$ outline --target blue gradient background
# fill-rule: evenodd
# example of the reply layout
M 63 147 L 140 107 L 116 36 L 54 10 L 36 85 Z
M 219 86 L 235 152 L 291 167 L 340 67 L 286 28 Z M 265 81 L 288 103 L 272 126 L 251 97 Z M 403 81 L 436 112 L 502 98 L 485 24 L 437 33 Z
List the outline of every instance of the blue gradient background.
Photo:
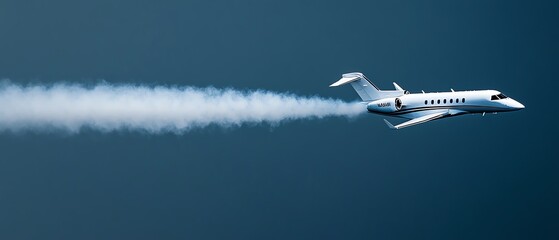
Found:
M 362 71 L 382 88 L 390 88 L 393 80 L 411 92 L 475 89 L 497 89 L 527 105 L 523 111 L 482 117 L 478 115 L 446 119 L 398 131 L 390 131 L 379 116 L 365 115 L 352 120 L 341 118 L 288 122 L 275 127 L 265 125 L 226 129 L 213 127 L 181 135 L 128 132 L 102 133 L 86 130 L 76 136 L 59 133 L 0 133 L 0 239 L 559 239 L 559 175 L 555 99 L 559 74 L 559 5 L 552 1 L 122 1 L 0 1 L 0 77 L 22 84 L 32 83 L 73 82 L 91 85 L 103 79 L 110 83 L 140 83 L 149 85 L 233 87 L 239 89 L 260 89 L 354 100 L 358 97 L 351 88 L 328 88 L 343 72 Z

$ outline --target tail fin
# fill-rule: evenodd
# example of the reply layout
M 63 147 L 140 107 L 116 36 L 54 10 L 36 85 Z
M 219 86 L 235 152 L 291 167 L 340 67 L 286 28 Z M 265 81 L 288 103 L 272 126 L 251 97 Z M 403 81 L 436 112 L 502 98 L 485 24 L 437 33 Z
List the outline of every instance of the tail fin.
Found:
M 383 98 L 393 97 L 397 97 L 405 94 L 407 92 L 402 89 L 385 91 L 381 90 L 362 74 L 363 73 L 356 72 L 350 73 L 343 74 L 341 79 L 334 83 L 329 86 L 331 87 L 335 87 L 347 84 L 349 83 L 356 91 L 363 101 L 372 101 L 377 100 Z

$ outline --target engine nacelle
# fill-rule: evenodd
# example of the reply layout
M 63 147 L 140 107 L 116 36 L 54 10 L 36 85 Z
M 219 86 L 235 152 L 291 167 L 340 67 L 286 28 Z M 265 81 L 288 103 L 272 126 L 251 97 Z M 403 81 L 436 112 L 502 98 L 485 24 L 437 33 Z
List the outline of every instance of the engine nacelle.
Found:
M 386 113 L 395 112 L 401 110 L 403 106 L 403 104 L 400 98 L 385 98 L 387 99 L 382 99 L 374 101 L 371 102 L 367 104 L 367 109 L 372 112 L 377 112 Z

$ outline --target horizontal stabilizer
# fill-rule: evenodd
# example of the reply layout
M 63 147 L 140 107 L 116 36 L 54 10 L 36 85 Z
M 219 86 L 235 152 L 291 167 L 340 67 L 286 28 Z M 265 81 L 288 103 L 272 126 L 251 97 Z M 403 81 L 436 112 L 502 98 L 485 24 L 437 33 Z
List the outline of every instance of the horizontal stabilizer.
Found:
M 404 95 L 406 91 L 400 90 L 396 90 L 382 91 L 361 73 L 356 72 L 349 73 L 343 74 L 341 79 L 334 83 L 329 86 L 331 87 L 335 87 L 347 84 L 351 85 L 363 101 L 372 101 L 383 98 L 398 97 Z
M 344 77 L 339 80 L 336 82 L 330 85 L 330 87 L 335 87 L 347 84 L 348 83 L 350 83 L 360 79 L 360 77 L 356 77 L 358 76 L 354 77 Z

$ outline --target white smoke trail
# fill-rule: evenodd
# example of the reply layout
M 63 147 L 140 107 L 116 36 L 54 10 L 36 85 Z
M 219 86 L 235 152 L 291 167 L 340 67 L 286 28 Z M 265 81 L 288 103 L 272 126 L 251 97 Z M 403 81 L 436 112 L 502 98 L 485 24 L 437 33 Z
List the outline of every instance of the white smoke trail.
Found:
M 138 130 L 152 133 L 171 132 L 180 134 L 192 129 L 215 125 L 224 127 L 263 123 L 274 124 L 287 120 L 341 116 L 352 117 L 364 112 L 365 107 L 358 102 L 348 103 L 339 100 L 316 97 L 300 97 L 292 94 L 278 93 L 261 90 L 243 92 L 231 89 L 201 88 L 186 87 L 181 88 L 134 86 L 102 84 L 89 88 L 79 85 L 57 84 L 50 86 L 23 86 L 3 81 L 0 85 L 0 131 L 17 131 L 58 129 L 74 133 L 85 127 L 102 131 L 129 130 Z

